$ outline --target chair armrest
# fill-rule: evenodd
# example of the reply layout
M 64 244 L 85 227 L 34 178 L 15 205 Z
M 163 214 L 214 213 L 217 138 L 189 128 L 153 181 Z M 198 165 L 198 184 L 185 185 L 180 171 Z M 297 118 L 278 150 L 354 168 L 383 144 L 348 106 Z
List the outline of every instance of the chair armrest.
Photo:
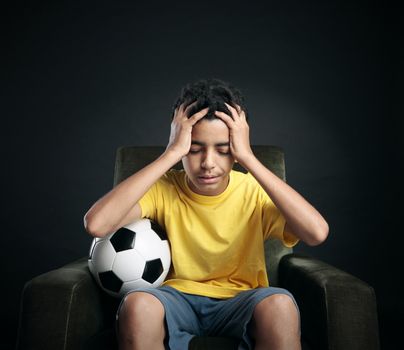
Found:
M 113 310 L 107 310 L 115 307 L 115 301 L 108 301 L 109 296 L 102 292 L 93 279 L 87 266 L 87 258 L 83 258 L 72 263 L 38 276 L 27 282 L 23 290 L 21 302 L 17 349 L 50 349 L 57 350 L 80 349 L 94 335 L 107 327 L 111 327 Z
M 373 288 L 359 279 L 330 265 L 310 257 L 297 254 L 290 254 L 283 257 L 279 266 L 279 274 L 280 286 L 287 289 L 294 295 L 299 307 L 301 315 L 301 326 L 302 336 L 313 349 L 351 350 L 379 350 L 379 338 L 376 299 Z

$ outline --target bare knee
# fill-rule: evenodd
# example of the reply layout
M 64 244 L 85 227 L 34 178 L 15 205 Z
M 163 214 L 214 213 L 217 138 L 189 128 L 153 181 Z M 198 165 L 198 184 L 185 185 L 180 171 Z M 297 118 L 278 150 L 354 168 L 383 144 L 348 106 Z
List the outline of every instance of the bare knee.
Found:
M 299 314 L 296 306 L 292 298 L 285 294 L 276 294 L 266 298 L 256 305 L 253 315 L 250 331 L 252 336 L 256 342 L 256 349 L 264 349 L 271 348 L 293 350 L 301 350 L 300 339 L 300 335 Z
M 283 329 L 288 329 L 289 332 L 295 330 L 295 332 L 300 333 L 299 322 L 299 315 L 298 310 L 292 298 L 285 294 L 276 294 L 266 298 L 256 305 L 253 315 L 253 328 L 255 334 L 261 334 L 266 333 L 269 331 L 277 333 Z
M 255 308 L 254 313 L 254 317 L 260 318 L 265 317 L 271 317 L 271 318 L 275 315 L 279 316 L 292 317 L 297 316 L 297 309 L 294 302 L 291 297 L 285 294 L 275 294 L 262 300 Z
M 134 292 L 127 295 L 123 301 L 119 315 L 119 319 L 123 319 L 132 320 L 135 322 L 140 319 L 144 324 L 145 319 L 152 320 L 156 320 L 163 321 L 164 317 L 164 308 L 160 301 L 155 297 L 149 293 L 141 292 Z
M 144 339 L 144 336 L 153 336 L 160 339 L 164 339 L 165 334 L 164 321 L 165 312 L 163 306 L 159 300 L 151 294 L 142 292 L 134 292 L 127 295 L 122 303 L 118 317 L 118 327 L 120 339 L 121 341 L 136 342 L 136 339 Z M 142 334 L 142 338 L 138 336 Z

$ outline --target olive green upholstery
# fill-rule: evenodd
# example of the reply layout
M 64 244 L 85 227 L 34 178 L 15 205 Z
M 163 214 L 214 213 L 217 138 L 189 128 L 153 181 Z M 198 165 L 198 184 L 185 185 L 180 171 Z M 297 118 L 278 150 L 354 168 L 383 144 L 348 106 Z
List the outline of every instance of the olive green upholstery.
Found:
M 296 254 L 276 240 L 268 240 L 265 245 L 268 273 L 271 285 L 283 287 L 291 291 L 297 300 L 301 312 L 303 349 L 320 350 L 378 350 L 379 346 L 376 301 L 373 288 L 364 282 L 344 272 L 313 258 Z M 17 345 L 18 350 L 38 349 L 39 350 L 116 349 L 115 314 L 120 300 L 109 296 L 100 289 L 92 278 L 87 266 L 87 256 L 58 269 L 47 272 L 27 282 L 22 294 Z M 129 146 L 118 148 L 115 165 L 114 180 L 115 185 L 160 156 L 164 149 L 160 146 L 153 147 L 149 146 L 142 147 Z M 273 146 L 253 146 L 254 154 L 279 177 L 286 181 L 283 149 Z M 190 344 L 190 349 L 237 349 L 237 340 L 223 337 L 195 337 Z M 236 170 L 244 171 L 239 165 L 235 163 Z M 181 168 L 181 162 L 174 167 Z

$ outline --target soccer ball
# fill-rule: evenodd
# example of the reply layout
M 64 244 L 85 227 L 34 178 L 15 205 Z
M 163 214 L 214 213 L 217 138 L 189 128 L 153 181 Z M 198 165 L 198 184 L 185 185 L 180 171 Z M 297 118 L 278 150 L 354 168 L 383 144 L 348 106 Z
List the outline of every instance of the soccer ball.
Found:
M 124 296 L 127 292 L 146 287 L 157 287 L 162 284 L 169 270 L 171 262 L 171 257 L 169 244 L 164 231 L 154 222 L 148 219 L 142 219 L 121 228 L 115 232 L 102 238 L 94 238 L 90 250 L 88 261 L 88 265 L 91 272 L 95 279 L 102 289 L 112 296 L 119 297 Z

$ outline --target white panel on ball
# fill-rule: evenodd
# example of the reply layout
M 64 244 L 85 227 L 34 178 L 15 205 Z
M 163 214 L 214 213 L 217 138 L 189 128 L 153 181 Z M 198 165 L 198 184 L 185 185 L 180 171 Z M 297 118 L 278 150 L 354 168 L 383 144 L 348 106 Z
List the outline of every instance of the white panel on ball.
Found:
M 163 241 L 150 229 L 146 230 L 137 232 L 137 236 L 135 242 L 135 249 L 140 252 L 143 257 L 147 260 L 151 260 L 157 257 L 161 257 L 165 255 L 166 248 L 162 245 Z
M 171 264 L 171 259 L 170 246 L 168 242 L 169 241 L 162 241 L 161 244 L 162 248 L 162 252 L 160 256 L 160 258 L 162 261 L 164 268 L 165 272 L 167 269 L 167 274 Z
M 148 288 L 152 287 L 152 284 L 142 279 L 141 279 L 133 281 L 125 282 L 121 288 L 120 294 L 126 294 L 127 292 L 136 290 L 142 288 Z
M 112 270 L 123 282 L 138 279 L 142 276 L 144 269 L 145 265 L 145 261 L 143 257 L 134 249 L 122 251 L 116 255 Z
M 141 219 L 124 226 L 130 230 L 135 232 L 139 231 L 139 232 L 152 229 L 151 228 L 151 225 L 150 220 L 146 219 Z
M 102 239 L 95 243 L 93 251 L 93 254 L 91 258 L 97 271 L 98 272 L 102 272 L 106 271 L 111 270 L 115 259 L 116 253 L 109 239 Z

